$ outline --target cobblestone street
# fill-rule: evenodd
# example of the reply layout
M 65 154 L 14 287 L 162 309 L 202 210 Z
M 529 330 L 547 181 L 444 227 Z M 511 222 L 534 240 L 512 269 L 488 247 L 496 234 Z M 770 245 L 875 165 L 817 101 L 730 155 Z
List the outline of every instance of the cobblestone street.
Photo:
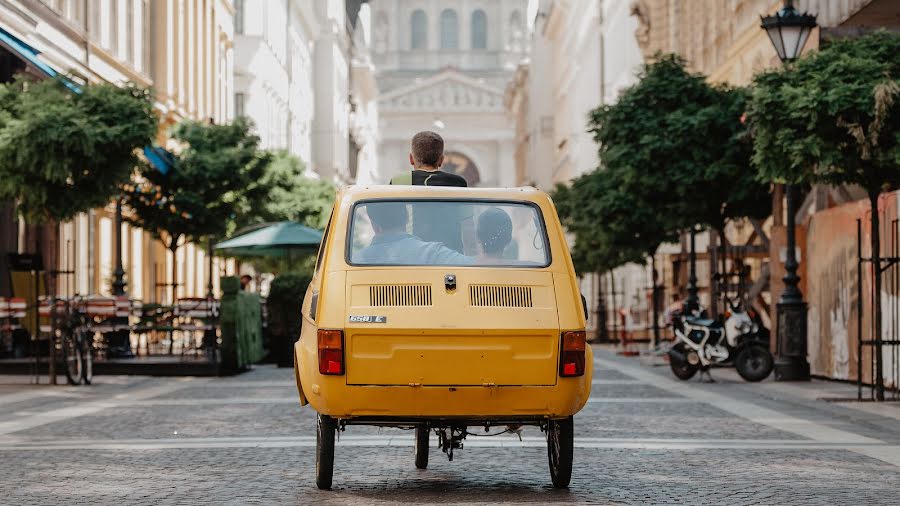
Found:
M 604 350 L 599 354 L 591 401 L 576 418 L 575 474 L 568 492 L 551 489 L 544 442 L 538 429 L 525 430 L 521 443 L 516 437 L 470 438 L 451 463 L 435 448 L 427 472 L 413 466 L 411 433 L 353 426 L 343 433 L 337 449 L 333 492 L 317 491 L 314 481 L 315 422 L 312 409 L 298 407 L 291 370 L 264 366 L 234 378 L 157 379 L 130 377 L 99 377 L 91 388 L 0 385 L 0 504 L 196 504 L 200 503 L 327 504 L 515 503 L 642 504 L 900 504 L 900 406 L 825 402 L 820 397 L 847 397 L 856 390 L 845 384 L 817 382 L 807 385 L 773 383 L 745 384 L 729 370 L 714 370 L 715 383 L 677 382 L 666 367 L 644 367 L 635 359 L 619 357 Z

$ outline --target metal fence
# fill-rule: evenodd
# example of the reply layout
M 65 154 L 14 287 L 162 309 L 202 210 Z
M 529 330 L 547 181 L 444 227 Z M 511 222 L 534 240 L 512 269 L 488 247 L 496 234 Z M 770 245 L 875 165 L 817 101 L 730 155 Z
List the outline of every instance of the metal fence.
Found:
M 897 218 L 881 228 L 882 255 L 876 266 L 870 247 L 863 242 L 863 230 L 862 221 L 858 219 L 857 224 L 857 358 L 857 376 L 858 400 L 900 400 L 900 303 L 900 243 Z M 881 305 L 876 308 L 875 287 L 875 276 L 880 278 Z

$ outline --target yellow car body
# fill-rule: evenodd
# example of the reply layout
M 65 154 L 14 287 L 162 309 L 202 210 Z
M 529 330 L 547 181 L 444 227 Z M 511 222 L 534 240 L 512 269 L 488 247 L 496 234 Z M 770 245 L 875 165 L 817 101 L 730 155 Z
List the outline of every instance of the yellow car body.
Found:
M 584 352 L 583 375 L 563 378 L 560 363 L 564 332 L 581 331 L 583 344 L 585 311 L 565 238 L 552 201 L 544 192 L 531 188 L 494 189 L 409 186 L 349 186 L 339 191 L 318 255 L 315 273 L 302 304 L 303 328 L 294 349 L 296 379 L 302 405 L 309 404 L 319 413 L 346 424 L 413 426 L 418 423 L 501 424 L 539 424 L 575 415 L 585 404 L 590 394 L 593 358 L 590 346 L 582 344 Z M 538 267 L 353 265 L 349 262 L 350 228 L 356 204 L 383 200 L 508 202 L 533 206 L 542 218 L 550 264 Z M 342 374 L 321 374 L 319 330 L 340 331 L 341 341 Z M 455 289 L 449 289 L 447 275 L 455 277 Z

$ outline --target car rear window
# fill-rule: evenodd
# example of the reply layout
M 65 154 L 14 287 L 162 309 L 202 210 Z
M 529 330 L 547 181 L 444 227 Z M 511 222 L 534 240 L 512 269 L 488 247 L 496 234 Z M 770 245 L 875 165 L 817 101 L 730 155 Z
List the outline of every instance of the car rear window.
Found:
M 354 206 L 349 235 L 348 263 L 355 265 L 423 266 L 428 265 L 455 266 L 541 267 L 549 266 L 550 256 L 543 217 L 538 207 L 532 203 L 461 200 L 373 200 L 359 202 Z

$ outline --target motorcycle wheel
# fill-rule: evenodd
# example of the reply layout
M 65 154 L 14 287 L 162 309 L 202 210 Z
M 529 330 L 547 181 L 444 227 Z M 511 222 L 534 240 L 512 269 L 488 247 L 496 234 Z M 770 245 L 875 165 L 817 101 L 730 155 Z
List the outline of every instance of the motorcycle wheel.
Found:
M 764 380 L 773 371 L 774 360 L 769 350 L 759 345 L 749 345 L 738 352 L 735 361 L 735 367 L 740 376 L 745 380 L 751 382 L 756 382 Z
M 692 365 L 686 361 L 677 359 L 670 354 L 669 357 L 670 367 L 674 375 L 679 379 L 685 381 L 690 379 L 698 372 L 698 366 Z M 683 344 L 679 343 L 674 346 L 675 350 L 683 355 L 687 353 Z

